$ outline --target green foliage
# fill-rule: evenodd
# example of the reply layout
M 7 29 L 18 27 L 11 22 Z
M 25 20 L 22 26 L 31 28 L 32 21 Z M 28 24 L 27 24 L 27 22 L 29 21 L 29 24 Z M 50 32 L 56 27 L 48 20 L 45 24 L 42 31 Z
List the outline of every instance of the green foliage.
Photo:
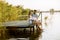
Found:
M 15 6 L 9 5 L 9 4 L 2 1 L 2 3 L 0 0 L 0 22 L 13 21 L 17 20 L 21 20 L 20 17 L 20 15 L 28 15 L 29 11 L 29 9 L 24 9 L 22 6 L 18 5 L 20 6 Z M 25 19 L 27 18 L 22 18 Z

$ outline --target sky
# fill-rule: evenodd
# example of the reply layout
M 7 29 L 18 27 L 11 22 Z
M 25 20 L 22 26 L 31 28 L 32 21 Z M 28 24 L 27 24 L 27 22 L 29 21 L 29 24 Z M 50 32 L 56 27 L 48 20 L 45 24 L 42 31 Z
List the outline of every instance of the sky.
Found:
M 40 10 L 48 10 L 52 8 L 57 9 L 55 10 L 60 9 L 60 0 L 7 0 L 5 1 L 10 3 L 8 4 L 17 5 L 21 5 L 25 8 L 35 9 Z
M 9 2 L 7 3 L 14 5 L 12 6 L 21 5 L 25 8 L 29 8 L 32 9 L 43 10 L 41 11 L 46 10 L 44 11 L 48 10 L 52 9 L 52 8 L 56 10 L 60 10 L 60 0 L 6 0 L 6 2 Z M 53 15 L 51 20 L 50 21 L 51 16 L 48 14 L 50 13 L 46 14 L 43 14 L 43 17 L 44 18 L 44 17 L 45 16 L 49 16 L 49 19 L 47 20 L 48 22 L 48 27 L 46 27 L 43 25 L 44 31 L 42 34 L 42 36 L 41 40 L 60 40 L 60 30 L 59 32 L 60 28 L 60 13 L 56 13 Z M 43 22 L 44 24 L 44 20 L 45 19 L 43 19 Z M 39 38 L 39 40 L 40 40 L 40 39 Z

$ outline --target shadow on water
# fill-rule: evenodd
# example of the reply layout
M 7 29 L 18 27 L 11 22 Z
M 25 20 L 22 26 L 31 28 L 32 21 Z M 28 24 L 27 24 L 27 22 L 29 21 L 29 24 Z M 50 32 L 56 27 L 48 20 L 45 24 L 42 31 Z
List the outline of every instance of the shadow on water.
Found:
M 29 31 L 31 30 L 20 29 L 22 30 L 17 30 L 7 29 L 9 30 L 5 30 L 5 36 L 4 34 L 5 38 L 3 38 L 3 36 L 1 40 L 3 40 L 11 38 L 29 38 L 29 40 L 39 40 L 40 36 L 41 38 L 42 29 L 40 29 L 34 30 L 37 32 L 33 32 L 33 30 Z M 28 29 L 29 29 L 29 28 L 28 27 Z
M 40 30 L 38 29 L 37 28 L 36 33 L 32 34 L 30 38 L 30 40 L 39 40 L 39 38 L 43 35 L 41 35 L 43 30 L 41 28 Z

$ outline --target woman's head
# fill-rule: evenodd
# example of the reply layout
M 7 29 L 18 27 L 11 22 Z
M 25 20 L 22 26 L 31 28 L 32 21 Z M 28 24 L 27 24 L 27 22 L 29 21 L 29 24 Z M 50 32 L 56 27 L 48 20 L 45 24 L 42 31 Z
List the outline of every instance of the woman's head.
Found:
M 30 10 L 29 12 L 29 16 L 31 14 L 33 14 L 33 10 Z

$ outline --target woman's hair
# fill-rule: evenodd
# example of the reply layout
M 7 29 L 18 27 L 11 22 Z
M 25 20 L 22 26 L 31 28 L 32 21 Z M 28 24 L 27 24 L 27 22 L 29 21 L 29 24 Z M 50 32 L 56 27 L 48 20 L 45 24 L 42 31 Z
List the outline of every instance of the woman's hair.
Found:
M 33 10 L 30 10 L 29 13 L 30 16 L 31 12 L 33 12 Z

